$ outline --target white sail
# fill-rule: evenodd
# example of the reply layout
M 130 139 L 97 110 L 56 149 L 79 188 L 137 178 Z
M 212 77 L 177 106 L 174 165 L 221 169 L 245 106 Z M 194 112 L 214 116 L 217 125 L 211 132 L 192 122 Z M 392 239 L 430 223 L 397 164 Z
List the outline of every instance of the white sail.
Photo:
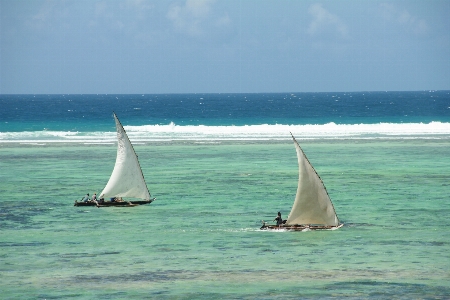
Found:
M 131 143 L 123 127 L 115 114 L 114 117 L 116 125 L 118 142 L 118 147 L 116 161 L 112 174 L 106 186 L 100 195 L 106 199 L 113 197 L 127 197 L 138 198 L 146 200 L 150 200 L 150 194 L 145 181 L 143 175 L 137 156 Z
M 292 135 L 295 145 L 297 154 L 299 169 L 299 178 L 297 192 L 293 206 L 286 223 L 287 225 L 306 224 L 318 224 L 328 226 L 337 226 L 340 224 L 333 205 L 324 185 L 321 179 L 307 158 L 303 151 L 294 137 Z

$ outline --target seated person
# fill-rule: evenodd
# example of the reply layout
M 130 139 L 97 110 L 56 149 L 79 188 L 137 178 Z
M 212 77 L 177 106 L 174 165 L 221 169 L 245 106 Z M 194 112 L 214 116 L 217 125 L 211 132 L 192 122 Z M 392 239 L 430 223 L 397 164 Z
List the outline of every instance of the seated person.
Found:
M 87 195 L 83 197 L 82 201 L 85 202 L 89 202 L 90 201 L 89 194 L 88 192 Z
M 278 212 L 277 217 L 273 220 L 277 222 L 277 226 L 279 226 L 285 223 L 285 221 L 284 223 L 281 216 L 281 212 Z

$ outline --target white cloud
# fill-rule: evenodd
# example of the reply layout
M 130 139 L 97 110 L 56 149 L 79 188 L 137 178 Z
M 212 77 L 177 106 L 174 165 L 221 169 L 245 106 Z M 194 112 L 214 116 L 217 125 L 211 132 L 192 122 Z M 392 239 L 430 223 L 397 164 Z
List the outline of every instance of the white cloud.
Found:
M 384 19 L 388 20 L 393 19 L 395 14 L 396 14 L 396 9 L 394 5 L 389 3 L 381 3 L 380 5 L 381 13 Z
M 211 5 L 216 1 L 212 0 L 187 0 L 184 5 L 172 5 L 169 9 L 167 16 L 168 19 L 171 20 L 175 28 L 180 31 L 185 32 L 193 36 L 199 36 L 203 34 L 202 24 L 211 14 Z
M 398 18 L 398 22 L 402 24 L 414 23 L 415 19 L 415 18 L 410 15 L 405 9 L 404 11 L 399 14 Z
M 313 16 L 313 19 L 309 25 L 307 32 L 312 36 L 316 36 L 325 31 L 332 32 L 342 38 L 349 38 L 348 29 L 346 25 L 337 15 L 333 14 L 328 11 L 320 4 L 314 4 L 309 7 L 308 13 Z
M 61 18 L 62 13 L 63 14 L 61 5 L 58 5 L 59 3 L 55 1 L 45 1 L 40 6 L 38 12 L 32 16 L 32 18 L 26 21 L 27 25 L 34 30 L 53 31 L 52 25 L 52 21 L 53 23 L 56 19 Z
M 420 20 L 419 20 L 415 29 L 414 30 L 415 33 L 420 35 L 428 33 L 429 27 L 426 21 L 422 19 Z
M 399 24 L 408 30 L 416 34 L 421 35 L 428 33 L 429 28 L 428 24 L 424 19 L 420 19 L 415 16 L 411 15 L 410 12 L 405 9 L 400 9 L 395 6 L 396 5 L 383 3 L 380 6 L 382 15 L 384 19 L 395 24 Z
M 231 24 L 231 20 L 228 14 L 226 14 L 220 18 L 216 21 L 216 24 L 218 27 L 229 26 L 227 25 Z
M 207 16 L 211 10 L 211 4 L 215 1 L 213 0 L 187 0 L 185 6 L 186 11 L 194 17 L 199 18 L 201 18 Z
M 154 5 L 151 1 L 147 0 L 127 0 L 125 3 L 125 7 L 128 9 L 133 11 L 137 18 L 141 19 L 145 18 L 154 7 Z

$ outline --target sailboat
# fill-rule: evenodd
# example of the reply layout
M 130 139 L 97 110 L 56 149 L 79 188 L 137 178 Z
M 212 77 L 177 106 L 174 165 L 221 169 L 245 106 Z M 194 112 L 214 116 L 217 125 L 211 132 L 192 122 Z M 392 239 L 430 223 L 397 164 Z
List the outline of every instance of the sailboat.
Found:
M 300 231 L 304 230 L 325 229 L 336 229 L 344 226 L 339 221 L 334 207 L 323 182 L 314 168 L 311 164 L 295 138 L 291 133 L 297 153 L 299 172 L 299 177 L 297 190 L 295 200 L 287 220 L 279 225 L 267 225 L 264 221 L 261 229 L 290 230 L 295 230 Z
M 86 206 L 95 205 L 98 207 L 121 206 L 134 206 L 151 203 L 156 199 L 151 196 L 145 181 L 137 156 L 131 143 L 125 131 L 116 114 L 113 113 L 117 131 L 118 147 L 115 165 L 112 173 L 108 182 L 103 190 L 100 194 L 100 199 L 97 201 L 81 202 L 75 201 L 75 206 Z M 122 200 L 122 197 L 129 197 L 135 200 Z

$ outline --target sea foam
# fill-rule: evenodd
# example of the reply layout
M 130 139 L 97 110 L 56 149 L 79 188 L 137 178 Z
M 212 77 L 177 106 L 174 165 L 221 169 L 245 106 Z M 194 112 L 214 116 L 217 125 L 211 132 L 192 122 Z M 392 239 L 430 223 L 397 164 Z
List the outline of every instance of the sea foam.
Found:
M 300 139 L 389 139 L 393 138 L 402 139 L 422 138 L 437 139 L 450 139 L 450 123 L 431 122 L 429 123 L 389 123 L 367 124 L 342 124 L 330 123 L 319 125 L 284 125 L 280 124 L 272 125 L 265 124 L 259 125 L 229 126 L 211 126 L 199 125 L 195 126 L 170 124 L 164 125 L 124 126 L 132 142 L 150 142 L 159 141 L 164 142 L 177 141 L 210 142 L 219 141 L 259 141 L 282 140 L 290 138 L 290 132 Z M 12 142 L 31 143 L 56 143 L 61 142 L 70 143 L 111 143 L 116 141 L 116 132 L 83 132 L 61 131 L 48 131 L 9 132 L 0 132 L 0 143 Z

